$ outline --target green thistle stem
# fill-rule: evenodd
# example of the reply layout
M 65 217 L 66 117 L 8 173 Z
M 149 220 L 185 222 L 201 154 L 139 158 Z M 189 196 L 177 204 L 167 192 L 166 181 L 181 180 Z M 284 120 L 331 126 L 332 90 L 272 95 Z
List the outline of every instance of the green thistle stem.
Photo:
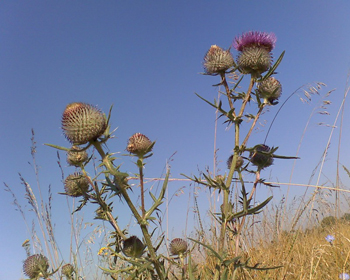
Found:
M 141 228 L 145 241 L 147 247 L 153 264 L 158 275 L 160 280 L 165 280 L 164 276 L 162 272 L 161 265 L 157 257 L 156 253 L 152 244 L 151 237 L 148 231 L 147 226 L 147 221 L 141 217 L 139 213 L 134 205 L 131 200 L 125 188 L 121 187 L 120 191 L 124 199 L 125 200 Z M 105 153 L 102 148 L 100 142 L 96 141 L 91 142 L 96 149 L 100 155 L 102 159 L 102 161 L 106 168 L 112 175 L 116 176 L 120 176 L 109 158 Z
M 145 218 L 145 207 L 144 190 L 144 183 L 143 166 L 143 157 L 139 157 L 140 162 L 139 167 L 140 184 L 141 190 L 141 204 L 142 218 Z
M 260 107 L 258 112 L 254 119 L 254 120 L 244 140 L 241 145 L 243 148 L 246 144 L 256 124 L 263 110 L 263 109 L 265 106 L 263 103 Z
M 238 227 L 237 232 L 236 242 L 235 251 L 236 257 L 238 254 L 239 245 L 240 235 L 241 233 L 245 222 L 246 216 L 244 216 L 243 215 L 242 220 Z M 249 196 L 248 201 L 252 198 L 256 190 L 257 185 L 260 179 L 260 170 L 256 171 L 256 178 L 254 183 L 253 188 Z M 239 176 L 240 174 L 239 178 L 242 184 L 244 184 L 243 179 L 240 172 Z
M 227 82 L 226 78 L 225 73 L 221 73 L 220 76 L 221 74 L 222 84 L 224 85 L 227 95 L 229 104 L 231 111 L 234 108 L 233 103 L 230 97 L 231 93 L 228 85 Z M 235 116 L 235 112 L 233 110 L 233 116 Z
M 104 200 L 101 197 L 98 189 L 87 174 L 85 170 L 85 169 L 82 168 L 82 172 L 84 176 L 88 179 L 89 183 L 92 187 L 96 195 L 96 198 L 98 203 L 104 210 L 107 216 L 108 216 L 109 222 L 123 240 L 127 239 L 127 238 L 123 233 L 119 227 L 115 219 L 110 211 L 108 211 L 108 207 Z
M 243 101 L 238 117 L 240 118 L 243 115 L 246 105 L 248 102 L 250 98 L 251 92 L 255 82 L 255 78 L 253 77 L 251 77 L 250 83 L 244 100 Z

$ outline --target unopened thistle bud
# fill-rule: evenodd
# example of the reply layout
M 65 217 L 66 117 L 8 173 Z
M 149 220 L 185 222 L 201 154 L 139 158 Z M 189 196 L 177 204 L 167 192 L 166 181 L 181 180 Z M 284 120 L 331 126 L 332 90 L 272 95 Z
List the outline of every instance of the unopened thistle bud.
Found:
M 186 241 L 180 238 L 176 238 L 172 240 L 170 244 L 170 253 L 173 255 L 182 255 L 187 251 L 188 245 Z
M 38 279 L 42 276 L 47 274 L 47 271 L 49 267 L 48 259 L 44 256 L 41 254 L 30 255 L 24 262 L 23 267 L 24 274 L 28 276 L 31 279 Z
M 75 271 L 73 265 L 69 264 L 64 264 L 66 265 L 63 265 L 61 269 L 61 273 L 65 276 L 70 279 L 72 276 L 72 275 Z
M 62 128 L 64 133 L 66 137 L 71 143 L 79 145 L 87 143 L 87 142 L 96 140 L 98 137 L 102 136 L 105 131 L 107 127 L 107 123 L 106 119 L 104 115 L 100 110 L 93 106 L 88 104 L 78 102 L 80 103 L 74 103 L 68 104 L 66 108 L 63 113 L 62 120 Z
M 235 166 L 235 170 L 236 170 L 242 166 L 244 162 L 243 158 L 241 156 L 237 156 L 237 158 Z M 228 158 L 227 163 L 227 168 L 230 169 L 231 169 L 232 159 L 233 161 L 233 155 L 232 155 Z
M 282 87 L 280 82 L 276 79 L 274 77 L 270 77 L 258 84 L 258 91 L 260 96 L 265 99 L 271 104 L 274 105 L 278 103 L 277 101 L 281 95 L 282 91 Z
M 81 149 L 77 146 L 72 146 L 71 150 L 67 152 L 67 161 L 69 165 L 78 167 L 82 164 L 87 161 L 88 157 L 88 155 L 86 151 L 78 151 Z
M 260 144 L 255 146 L 253 151 L 250 152 L 250 160 L 253 165 L 257 166 L 261 169 L 262 169 L 271 165 L 272 165 L 273 161 L 273 159 L 272 155 L 270 155 L 262 153 L 260 152 L 264 152 L 268 153 L 270 151 L 270 147 L 267 147 L 269 146 L 262 144 Z
M 89 186 L 89 180 L 82 174 L 78 172 L 75 173 L 70 175 L 66 178 L 64 182 L 64 186 L 66 194 L 72 197 L 78 197 L 83 196 L 88 192 Z
M 135 236 L 133 236 L 123 241 L 123 246 L 122 250 L 123 252 L 126 256 L 134 258 L 138 258 L 142 256 L 143 252 L 144 252 L 145 246 L 139 238 Z
M 152 143 L 147 136 L 144 135 L 140 133 L 136 133 L 129 138 L 127 146 L 127 151 L 138 156 L 142 156 L 151 151 L 152 149 Z
M 208 52 L 205 54 L 203 65 L 206 73 L 209 74 L 218 74 L 223 73 L 234 65 L 234 60 L 232 55 L 229 50 L 224 50 L 216 45 L 212 45 Z
M 275 45 L 276 40 L 276 36 L 272 33 L 249 31 L 251 32 L 244 33 L 242 36 L 236 37 L 233 43 L 234 48 L 241 52 L 238 56 L 237 63 L 242 73 L 247 74 L 251 74 L 255 76 L 259 76 L 270 68 L 272 64 L 272 56 L 271 52 Z

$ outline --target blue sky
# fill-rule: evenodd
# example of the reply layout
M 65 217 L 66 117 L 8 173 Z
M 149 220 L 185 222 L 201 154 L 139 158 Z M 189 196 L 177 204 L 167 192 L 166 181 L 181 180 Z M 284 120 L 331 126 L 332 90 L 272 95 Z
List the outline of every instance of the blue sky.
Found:
M 318 126 L 318 122 L 333 123 L 343 97 L 347 73 L 350 67 L 349 1 L 101 1 L 0 1 L 0 90 L 2 98 L 0 105 L 1 147 L 0 178 L 12 188 L 20 203 L 27 206 L 18 176 L 19 171 L 34 188 L 36 180 L 30 162 L 31 128 L 35 130 L 37 145 L 37 162 L 40 167 L 40 182 L 44 191 L 50 184 L 54 195 L 53 202 L 53 217 L 61 246 L 65 246 L 65 228 L 69 226 L 69 214 L 66 208 L 66 198 L 55 194 L 63 190 L 60 171 L 57 165 L 56 151 L 42 144 L 46 142 L 69 147 L 60 128 L 60 119 L 65 106 L 71 102 L 81 101 L 96 105 L 106 113 L 113 103 L 111 126 L 119 128 L 109 146 L 111 152 L 124 152 L 127 140 L 133 133 L 140 132 L 157 142 L 145 171 L 147 177 L 163 176 L 166 161 L 176 152 L 171 161 L 171 177 L 180 178 L 180 173 L 199 175 L 197 171 L 213 167 L 213 154 L 215 111 L 194 95 L 195 91 L 212 102 L 219 89 L 211 86 L 219 82 L 218 77 L 201 76 L 203 57 L 212 44 L 216 44 L 224 48 L 230 47 L 235 36 L 251 30 L 274 32 L 278 38 L 274 52 L 275 59 L 285 49 L 286 54 L 278 70 L 278 79 L 282 82 L 283 90 L 280 104 L 271 108 L 262 117 L 262 124 L 247 145 L 253 146 L 264 141 L 268 125 L 282 102 L 295 90 L 304 84 L 319 81 L 328 85 L 323 94 L 332 89 L 337 89 L 330 97 L 329 116 L 316 115 L 311 121 L 300 151 L 300 157 L 293 175 L 294 183 L 307 183 L 324 150 L 330 131 L 330 127 Z M 22 242 L 29 237 L 21 217 L 12 204 L 12 197 L 5 190 L 0 197 L 2 248 L 0 258 L 0 279 L 19 279 L 25 253 L 21 246 Z M 320 98 L 315 96 L 311 105 L 303 104 L 295 94 L 282 109 L 270 133 L 267 144 L 280 147 L 277 153 L 294 156 L 307 119 Z M 169 207 L 169 239 L 185 233 L 185 227 L 180 222 L 186 219 L 188 205 L 193 206 L 193 200 L 188 195 L 194 190 L 187 181 L 169 184 L 169 197 L 184 185 L 184 195 L 174 197 Z M 232 149 L 233 129 L 227 130 L 219 119 L 217 141 L 219 168 L 225 173 L 225 163 Z M 274 166 L 264 171 L 263 176 L 274 181 L 289 182 L 293 161 L 275 160 Z M 334 183 L 338 140 L 333 138 L 321 182 L 325 184 L 327 176 Z M 350 136 L 346 128 L 349 113 L 346 102 L 340 163 L 349 166 L 347 144 Z M 137 172 L 129 158 L 124 156 L 120 161 L 124 171 Z M 206 210 L 208 193 L 201 189 L 199 205 Z M 271 192 L 264 187 L 259 187 L 258 199 L 265 199 Z M 122 224 L 130 222 L 130 215 L 118 212 Z M 287 188 L 274 189 L 277 203 Z M 294 187 L 291 193 L 295 196 L 301 195 L 305 189 Z M 64 165 L 65 155 L 61 154 L 66 176 L 73 170 Z M 186 234 L 191 234 L 193 223 L 189 223 Z M 30 225 L 32 217 L 28 212 L 27 217 Z M 84 217 L 91 218 L 87 210 Z M 63 249 L 63 259 L 68 257 Z M 336 128 L 335 137 L 340 133 Z

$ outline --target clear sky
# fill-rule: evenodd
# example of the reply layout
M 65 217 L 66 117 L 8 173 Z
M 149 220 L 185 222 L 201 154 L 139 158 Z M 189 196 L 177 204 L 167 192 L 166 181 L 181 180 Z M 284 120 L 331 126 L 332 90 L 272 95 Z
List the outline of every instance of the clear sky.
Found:
M 0 178 L 10 186 L 25 209 L 30 209 L 24 198 L 24 189 L 18 177 L 19 171 L 35 189 L 35 177 L 30 162 L 31 128 L 35 130 L 37 145 L 37 162 L 40 166 L 40 182 L 45 195 L 50 184 L 54 195 L 52 203 L 53 217 L 60 247 L 67 247 L 65 236 L 69 230 L 69 215 L 65 197 L 57 195 L 63 188 L 55 150 L 42 144 L 46 142 L 69 147 L 60 128 L 60 119 L 65 106 L 71 102 L 81 101 L 96 105 L 106 113 L 113 103 L 111 126 L 119 128 L 109 146 L 111 152 L 125 152 L 127 139 L 136 132 L 141 132 L 157 142 L 145 171 L 147 177 L 158 177 L 163 175 L 165 163 L 176 152 L 171 161 L 171 178 L 181 178 L 180 173 L 197 175 L 208 166 L 212 170 L 213 162 L 215 111 L 194 95 L 195 91 L 210 101 L 217 97 L 218 89 L 211 86 L 219 82 L 218 77 L 201 76 L 203 56 L 214 43 L 224 48 L 230 47 L 235 36 L 251 30 L 273 32 L 278 36 L 274 52 L 275 59 L 283 50 L 287 52 L 278 70 L 283 91 L 280 104 L 271 108 L 262 118 L 259 130 L 254 133 L 248 145 L 253 146 L 264 141 L 267 129 L 280 105 L 293 91 L 304 84 L 319 81 L 328 85 L 323 94 L 334 88 L 338 89 L 327 99 L 333 101 L 328 111 L 331 115 L 317 115 L 312 119 L 300 152 L 301 159 L 297 163 L 292 182 L 307 183 L 324 150 L 331 129 L 316 123 L 333 123 L 343 97 L 347 73 L 350 67 L 349 1 L 138 1 L 0 1 L 0 124 L 1 130 L 0 161 Z M 25 254 L 20 244 L 30 236 L 20 215 L 12 204 L 12 197 L 4 190 L 0 198 L 1 223 L 0 279 L 19 279 Z M 313 97 L 313 104 L 307 105 L 299 101 L 302 93 L 291 98 L 281 111 L 270 133 L 267 144 L 280 147 L 278 154 L 295 155 L 304 126 L 320 97 Z M 193 207 L 193 199 L 188 196 L 194 189 L 187 181 L 169 184 L 169 197 L 184 185 L 184 195 L 174 197 L 169 207 L 169 238 L 191 233 L 193 223 L 188 224 L 187 232 L 181 222 L 186 218 L 188 206 Z M 233 129 L 226 129 L 219 119 L 217 147 L 220 172 L 225 172 L 225 163 L 233 147 Z M 275 160 L 274 166 L 265 170 L 263 176 L 273 181 L 288 182 L 293 161 Z M 334 182 L 339 129 L 337 129 L 328 156 L 321 183 Z M 346 103 L 340 164 L 350 166 L 347 144 L 350 136 L 346 127 L 349 114 Z M 122 171 L 136 172 L 130 158 L 121 158 Z M 206 210 L 208 192 L 199 189 L 201 209 Z M 123 226 L 130 221 L 130 215 L 125 211 L 116 213 Z M 259 187 L 258 199 L 265 199 L 271 192 L 265 187 Z M 276 204 L 286 191 L 286 187 L 275 190 Z M 294 187 L 291 195 L 301 195 L 305 189 Z M 61 154 L 66 175 L 73 170 L 65 165 L 63 152 Z M 27 213 L 28 221 L 31 225 L 32 214 Z M 64 260 L 68 253 L 62 248 Z M 83 216 L 90 218 L 87 210 Z

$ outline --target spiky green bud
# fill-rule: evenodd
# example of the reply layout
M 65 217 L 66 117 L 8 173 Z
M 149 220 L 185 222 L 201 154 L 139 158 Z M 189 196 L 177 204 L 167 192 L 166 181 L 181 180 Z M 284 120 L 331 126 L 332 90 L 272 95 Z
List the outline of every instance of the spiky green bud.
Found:
M 89 186 L 89 180 L 82 174 L 78 172 L 71 174 L 66 178 L 64 182 L 64 186 L 66 194 L 72 197 L 79 197 L 84 195 L 88 192 Z
M 107 123 L 106 119 L 104 115 L 100 110 L 93 106 L 85 103 L 78 102 L 68 104 L 63 113 L 62 120 L 62 128 L 64 133 L 66 137 L 71 143 L 79 145 L 84 144 L 90 141 L 94 141 L 104 133 L 107 127 Z
M 173 255 L 182 255 L 187 251 L 188 245 L 186 241 L 180 238 L 176 238 L 172 240 L 170 244 L 170 253 Z
M 35 254 L 30 256 L 24 261 L 23 268 L 24 274 L 26 275 L 31 279 L 38 279 L 42 276 L 47 274 L 47 271 L 49 267 L 48 259 L 44 256 L 41 254 Z
M 223 73 L 230 68 L 234 66 L 234 60 L 232 55 L 229 50 L 224 50 L 218 46 L 216 45 L 212 45 L 211 47 L 205 55 L 203 65 L 206 73 L 209 74 L 218 74 Z
M 64 264 L 66 265 L 63 265 L 61 269 L 61 273 L 69 279 L 73 276 L 72 275 L 75 271 L 73 265 L 69 264 Z
M 123 246 L 122 250 L 125 255 L 129 257 L 136 258 L 137 258 L 141 257 L 144 251 L 145 247 L 145 246 L 139 238 L 135 236 L 131 236 L 131 237 L 123 241 Z
M 140 133 L 136 133 L 130 137 L 128 141 L 127 148 L 126 150 L 129 152 L 138 156 L 142 156 L 151 151 L 152 149 L 152 143 L 147 136 L 144 135 Z
M 85 150 L 83 151 L 78 151 L 81 149 L 77 146 L 72 146 L 71 150 L 67 152 L 67 162 L 69 165 L 78 167 L 82 164 L 88 160 L 88 154 Z
M 261 169 L 262 169 L 271 165 L 272 165 L 273 161 L 273 159 L 272 155 L 266 154 L 260 152 L 264 152 L 268 153 L 271 150 L 269 146 L 262 144 L 260 144 L 255 146 L 253 151 L 250 152 L 250 160 L 253 165 L 257 166 Z
M 265 80 L 259 83 L 257 88 L 258 90 L 259 95 L 263 98 L 269 101 L 269 103 L 274 105 L 281 95 L 282 91 L 282 87 L 280 82 L 276 79 L 274 77 L 270 77 Z
M 237 61 L 239 68 L 243 74 L 251 74 L 257 77 L 259 76 L 270 68 L 272 64 L 272 56 L 268 49 L 254 45 L 245 48 L 238 56 Z

